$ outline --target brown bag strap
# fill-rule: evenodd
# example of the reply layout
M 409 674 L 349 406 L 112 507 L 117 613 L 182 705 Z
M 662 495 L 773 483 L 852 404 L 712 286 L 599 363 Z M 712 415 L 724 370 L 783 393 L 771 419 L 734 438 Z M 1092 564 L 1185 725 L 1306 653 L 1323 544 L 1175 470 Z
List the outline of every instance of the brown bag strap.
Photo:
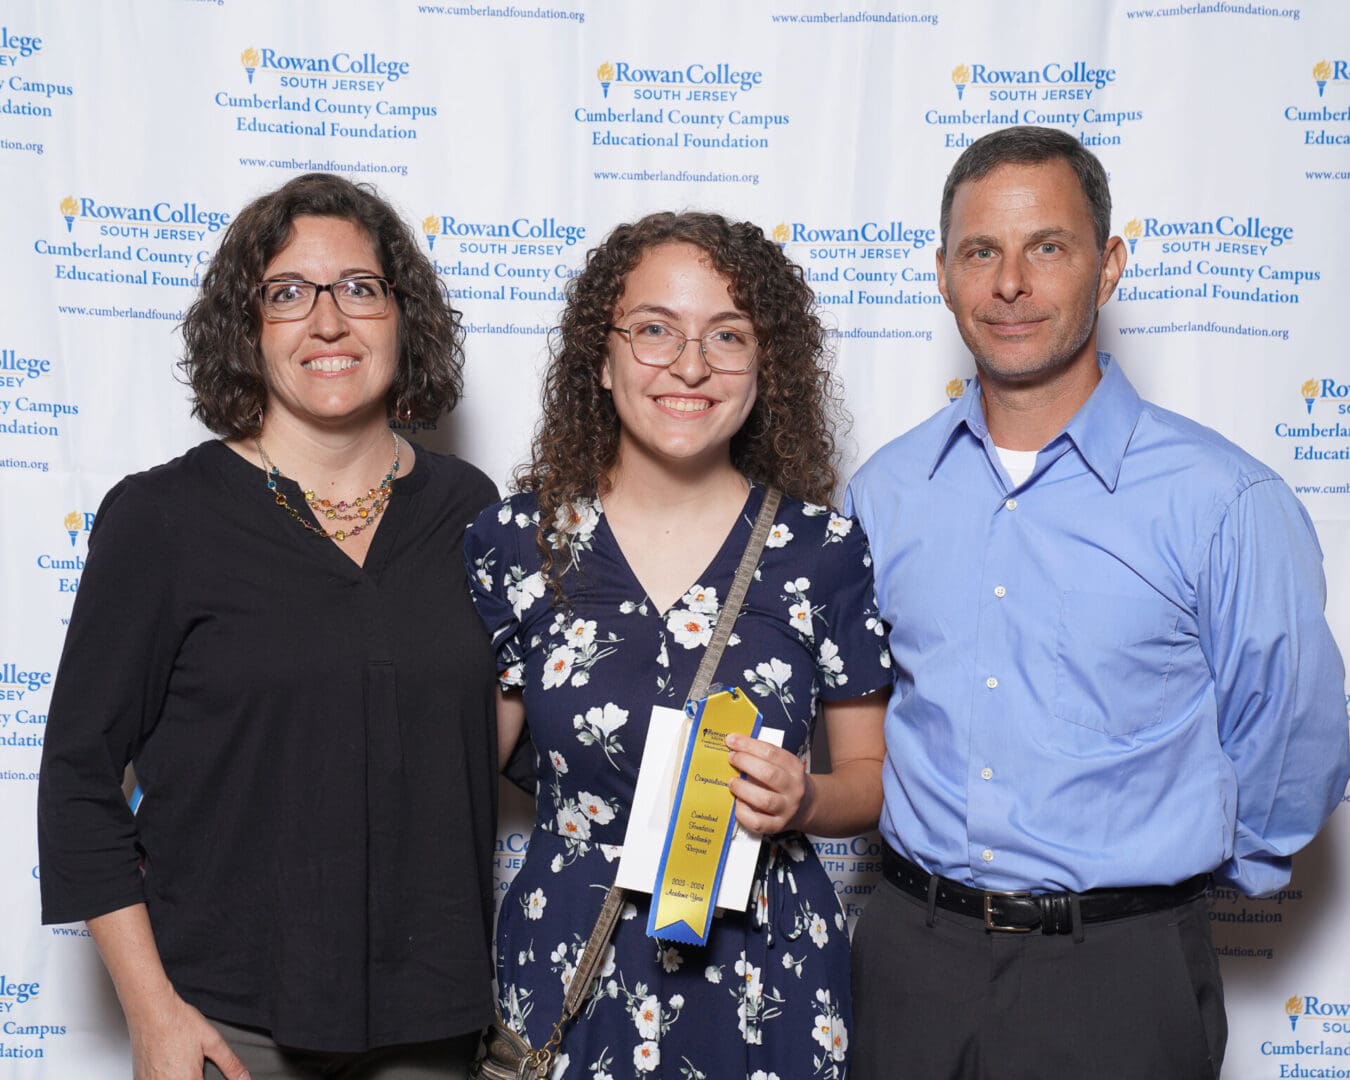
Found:
M 732 584 L 689 692 L 689 700 L 705 696 L 744 601 L 781 500 L 781 491 L 770 486 L 766 491 Z M 530 1052 L 531 1063 L 542 1075 L 561 1042 L 563 1030 L 581 1009 L 593 981 L 602 964 L 626 897 L 626 889 L 611 884 L 564 997 L 562 1013 L 544 1046 Z

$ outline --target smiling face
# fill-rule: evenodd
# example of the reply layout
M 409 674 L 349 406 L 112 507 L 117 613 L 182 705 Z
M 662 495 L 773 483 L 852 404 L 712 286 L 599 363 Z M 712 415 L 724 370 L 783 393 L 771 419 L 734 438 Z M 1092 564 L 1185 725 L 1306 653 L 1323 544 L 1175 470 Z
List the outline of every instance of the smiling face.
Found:
M 938 285 L 985 382 L 1012 386 L 1044 383 L 1072 369 L 1096 364 L 1096 311 L 1109 297 L 1125 266 L 1124 246 L 1118 237 L 1112 237 L 1099 253 L 1088 201 L 1071 166 L 1061 158 L 1033 165 L 1004 164 L 980 179 L 961 183 L 954 195 L 947 247 L 937 258 Z
M 399 314 L 396 299 L 391 301 L 382 317 L 354 319 L 340 311 L 329 293 L 321 293 L 307 318 L 279 323 L 262 320 L 260 341 L 268 390 L 266 424 L 293 423 L 327 429 L 386 421 L 386 397 L 397 367 Z M 370 238 L 361 226 L 346 219 L 305 215 L 295 218 L 289 240 L 267 265 L 263 278 L 298 278 L 323 284 L 357 274 L 386 275 Z
M 703 249 L 683 242 L 662 244 L 645 252 L 627 276 L 612 322 L 623 329 L 656 319 L 683 333 L 689 340 L 675 362 L 664 368 L 642 365 L 634 357 L 626 335 L 610 331 L 607 357 L 601 372 L 602 385 L 611 392 L 620 423 L 619 460 L 621 466 L 639 457 L 682 468 L 730 465 L 730 441 L 745 422 L 756 400 L 757 376 L 754 366 L 742 374 L 715 373 L 706 365 L 697 339 L 721 327 L 753 334 L 753 323 L 731 298 L 728 279 L 714 269 Z

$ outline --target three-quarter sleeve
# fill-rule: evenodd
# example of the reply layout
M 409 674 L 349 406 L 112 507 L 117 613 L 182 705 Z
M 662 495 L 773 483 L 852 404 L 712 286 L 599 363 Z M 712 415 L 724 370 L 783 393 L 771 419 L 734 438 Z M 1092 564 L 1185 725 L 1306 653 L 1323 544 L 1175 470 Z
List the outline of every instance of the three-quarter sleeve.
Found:
M 190 543 L 188 522 L 173 530 L 133 479 L 119 483 L 104 499 L 89 538 L 89 549 L 72 612 L 50 704 L 38 793 L 38 830 L 43 921 L 57 923 L 88 919 L 144 900 L 136 824 L 121 787 L 126 766 L 155 729 L 182 634 L 173 610 L 175 543 Z

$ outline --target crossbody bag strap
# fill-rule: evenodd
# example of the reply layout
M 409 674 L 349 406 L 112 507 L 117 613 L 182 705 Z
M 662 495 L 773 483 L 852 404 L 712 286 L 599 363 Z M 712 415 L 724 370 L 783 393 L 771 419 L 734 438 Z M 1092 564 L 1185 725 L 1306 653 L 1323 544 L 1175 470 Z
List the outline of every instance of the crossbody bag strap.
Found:
M 770 486 L 766 491 L 730 589 L 689 692 L 691 700 L 705 695 L 727 644 L 751 582 L 781 500 L 781 491 Z M 549 1061 L 561 1042 L 562 1032 L 579 1011 L 601 965 L 624 903 L 627 890 L 611 884 L 564 997 L 562 1013 L 544 1046 L 530 1052 L 541 1065 Z
M 766 491 L 741 560 L 688 695 L 691 701 L 705 696 L 729 639 L 764 547 L 781 499 L 781 491 L 770 486 Z

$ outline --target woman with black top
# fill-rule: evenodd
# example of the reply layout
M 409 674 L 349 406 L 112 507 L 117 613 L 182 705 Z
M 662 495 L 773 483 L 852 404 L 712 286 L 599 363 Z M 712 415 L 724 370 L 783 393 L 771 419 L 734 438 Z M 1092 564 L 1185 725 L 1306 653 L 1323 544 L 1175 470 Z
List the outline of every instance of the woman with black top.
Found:
M 455 404 L 461 387 L 462 331 L 428 261 L 392 208 L 371 191 L 331 175 L 306 174 L 248 205 L 231 224 L 183 326 L 195 414 L 219 435 L 170 463 L 123 480 L 106 497 L 97 518 L 50 708 L 38 803 L 44 920 L 86 920 L 115 984 L 129 1025 L 136 1078 L 239 1077 L 463 1077 L 481 1028 L 492 1015 L 489 950 L 496 787 L 493 654 L 465 590 L 458 557 L 465 525 L 497 497 L 492 483 L 468 463 L 410 446 L 388 420 L 430 421 Z M 145 794 L 134 817 L 120 787 L 129 761 Z

